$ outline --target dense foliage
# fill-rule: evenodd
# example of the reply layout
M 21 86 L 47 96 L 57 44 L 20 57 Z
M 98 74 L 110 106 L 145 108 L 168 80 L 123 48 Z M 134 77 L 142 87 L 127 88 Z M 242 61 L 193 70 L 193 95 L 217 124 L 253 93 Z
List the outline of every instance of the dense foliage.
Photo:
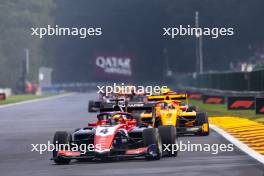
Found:
M 195 72 L 195 37 L 179 37 L 172 39 L 164 38 L 162 28 L 188 24 L 194 26 L 194 20 L 195 10 L 200 12 L 200 27 L 233 27 L 235 32 L 234 36 L 214 38 L 204 37 L 204 57 L 206 70 L 223 70 L 227 69 L 230 61 L 247 58 L 251 55 L 255 47 L 260 47 L 264 40 L 263 30 L 264 26 L 264 0 L 258 0 L 202 0 L 153 0 L 149 1 L 137 0 L 80 0 L 76 1 L 68 0 L 6 0 L 0 2 L 0 86 L 13 86 L 21 74 L 21 60 L 25 57 L 24 48 L 30 48 L 30 72 L 29 79 L 36 80 L 37 76 L 37 70 L 39 66 L 48 66 L 54 68 L 54 79 L 59 82 L 86 82 L 92 79 L 91 74 L 92 66 L 91 59 L 95 52 L 130 53 L 136 58 L 134 69 L 136 77 L 142 80 L 161 79 L 164 73 L 165 63 L 164 49 L 166 48 L 169 65 L 174 72 Z M 76 37 L 48 37 L 41 39 L 30 35 L 30 28 L 47 26 L 47 24 L 56 24 L 63 27 L 102 27 L 103 35 L 99 37 L 90 37 L 83 39 Z
M 52 0 L 5 0 L 0 2 L 0 67 L 0 87 L 9 86 L 15 87 L 14 86 L 18 80 L 22 73 L 22 60 L 25 59 L 25 50 L 27 47 L 30 51 L 30 70 L 29 79 L 33 80 L 37 80 L 37 72 L 40 65 L 45 63 L 44 61 L 43 44 L 44 40 L 40 40 L 31 37 L 31 32 L 30 28 L 36 26 L 52 23 L 54 19 L 51 14 L 55 6 Z

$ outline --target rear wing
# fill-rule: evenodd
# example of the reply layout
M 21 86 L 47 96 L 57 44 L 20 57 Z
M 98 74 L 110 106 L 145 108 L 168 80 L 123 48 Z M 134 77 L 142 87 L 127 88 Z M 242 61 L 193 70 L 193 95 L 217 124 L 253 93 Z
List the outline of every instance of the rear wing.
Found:
M 171 94 L 167 95 L 157 95 L 147 96 L 148 101 L 154 101 L 169 100 L 187 100 L 187 94 Z
M 119 111 L 131 112 L 134 111 L 145 111 L 143 110 L 151 111 L 153 106 L 153 104 L 152 103 L 148 103 L 136 102 L 119 102 L 118 104 L 112 103 L 102 103 L 100 107 L 100 112 L 104 112 Z

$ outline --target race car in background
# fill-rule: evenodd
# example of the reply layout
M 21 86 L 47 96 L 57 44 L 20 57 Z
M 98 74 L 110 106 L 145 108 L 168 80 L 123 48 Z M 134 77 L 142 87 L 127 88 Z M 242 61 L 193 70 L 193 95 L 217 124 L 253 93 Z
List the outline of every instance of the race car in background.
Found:
M 100 110 L 100 106 L 102 102 L 102 100 L 100 100 L 94 101 L 92 100 L 88 102 L 88 112 L 98 112 Z
M 84 143 L 85 146 L 93 145 L 94 146 L 93 150 L 77 151 L 73 151 L 71 146 L 69 150 L 53 150 L 53 159 L 55 163 L 60 164 L 69 164 L 72 159 L 83 160 L 89 160 L 93 159 L 106 160 L 118 158 L 144 157 L 149 160 L 159 160 L 162 156 L 162 144 L 159 130 L 146 125 L 136 126 L 137 122 L 134 118 L 132 114 L 124 112 L 104 112 L 97 115 L 97 121 L 88 123 L 88 126 L 83 128 L 77 129 L 72 134 L 65 131 L 59 131 L 55 133 L 53 141 L 54 145 L 66 145 L 73 146 L 73 145 L 81 147 Z M 84 148 L 88 150 L 88 147 Z
M 154 111 L 146 111 L 141 113 L 140 117 L 142 122 L 149 123 L 154 127 L 165 126 L 172 126 L 176 128 L 178 135 L 183 134 L 183 135 L 188 134 L 192 134 L 196 135 L 205 136 L 209 135 L 209 124 L 207 114 L 204 112 L 198 111 L 198 109 L 194 106 L 189 105 L 188 100 L 187 94 L 169 94 L 164 95 L 148 96 L 148 101 L 153 102 Z
M 89 101 L 88 106 L 88 112 L 99 112 L 101 104 L 104 103 L 111 103 L 111 101 L 109 100 L 115 99 L 119 99 L 120 103 L 121 101 L 123 102 L 127 101 L 128 102 L 146 102 L 147 99 L 146 98 L 145 94 L 135 92 L 131 91 L 131 93 L 125 93 L 127 94 L 121 93 L 113 93 L 109 95 L 106 96 L 106 94 L 100 94 L 98 100 L 94 101 L 93 100 Z
M 94 101 L 95 100 L 90 100 L 88 103 L 88 112 L 98 112 L 100 111 L 100 107 L 102 103 L 106 102 L 110 102 L 110 100 L 115 96 L 111 94 L 111 95 L 106 96 L 106 94 L 101 94 L 103 93 L 99 94 L 99 96 L 98 100 Z

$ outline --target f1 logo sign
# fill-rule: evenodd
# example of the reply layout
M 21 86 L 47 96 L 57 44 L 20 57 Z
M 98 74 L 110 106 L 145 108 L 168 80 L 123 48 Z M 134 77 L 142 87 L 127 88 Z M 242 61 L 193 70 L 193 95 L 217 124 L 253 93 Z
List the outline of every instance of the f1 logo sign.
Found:
M 244 97 L 239 96 L 235 97 L 229 97 L 227 98 L 228 104 L 228 109 L 231 110 L 247 110 L 251 109 L 254 110 L 255 108 L 255 97 Z
M 256 98 L 256 114 L 264 114 L 264 98 Z
M 231 108 L 250 108 L 254 103 L 254 101 L 244 100 L 237 100 L 239 101 L 235 101 L 235 102 L 231 104 Z
M 264 113 L 264 105 L 260 110 L 261 113 Z
M 206 104 L 224 104 L 225 102 L 225 96 L 215 95 L 203 95 L 203 103 Z
M 221 103 L 223 99 L 221 98 L 208 98 L 206 101 L 206 103 L 211 104 L 217 104 Z
M 202 98 L 202 94 L 200 93 L 191 93 L 189 96 L 190 99 L 199 100 L 203 99 Z

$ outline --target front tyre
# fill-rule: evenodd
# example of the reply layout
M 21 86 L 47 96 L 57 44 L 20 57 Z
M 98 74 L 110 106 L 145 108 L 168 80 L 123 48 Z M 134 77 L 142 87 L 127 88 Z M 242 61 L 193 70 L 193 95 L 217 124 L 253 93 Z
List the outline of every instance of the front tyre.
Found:
M 202 129 L 199 133 L 200 136 L 208 136 L 210 133 L 208 118 L 206 113 L 204 112 L 198 112 L 197 115 L 197 122 L 199 126 L 202 126 Z
M 171 157 L 176 157 L 178 154 L 178 150 L 174 151 L 174 145 L 178 144 L 177 143 L 177 135 L 176 128 L 173 126 L 159 126 L 158 128 L 162 141 L 163 145 L 170 146 L 170 148 L 169 146 L 170 151 L 168 151 L 168 156 Z
M 157 148 L 156 153 L 157 151 L 157 155 L 155 156 L 146 156 L 146 159 L 151 160 L 159 160 L 162 156 L 162 143 L 161 138 L 159 134 L 158 129 L 154 128 L 148 128 L 150 129 L 145 129 L 143 132 L 143 143 L 145 147 L 148 147 L 150 145 L 155 144 Z
M 72 139 L 71 134 L 65 131 L 57 131 L 54 136 L 53 141 L 54 146 L 62 144 L 65 145 L 65 144 L 69 146 L 70 148 L 70 144 Z M 55 163 L 58 164 L 69 164 L 71 160 L 72 159 L 65 158 L 61 158 L 63 157 L 58 156 L 58 152 L 55 147 L 55 149 L 53 151 L 53 158 Z

